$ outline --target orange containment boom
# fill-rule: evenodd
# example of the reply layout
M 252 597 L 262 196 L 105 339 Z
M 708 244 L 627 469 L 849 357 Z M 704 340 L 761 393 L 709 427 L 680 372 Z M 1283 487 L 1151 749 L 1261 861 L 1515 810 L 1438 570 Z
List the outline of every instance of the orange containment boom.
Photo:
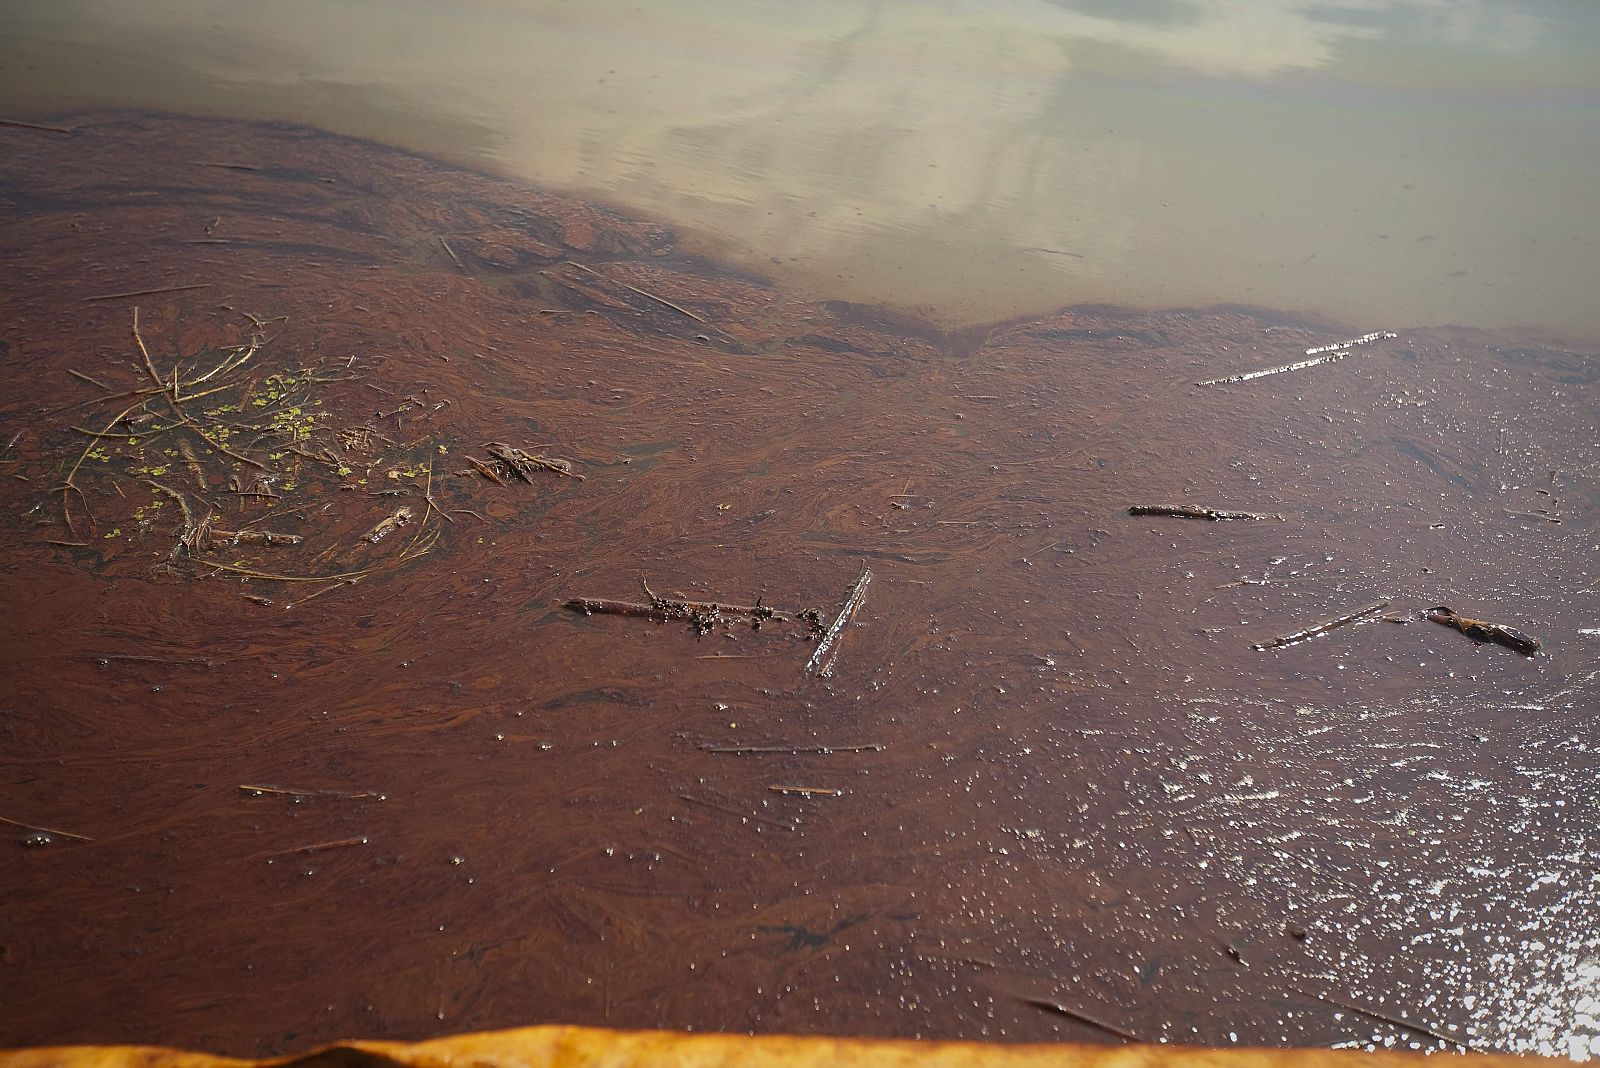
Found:
M 292 1056 L 256 1061 L 155 1047 L 131 1046 L 66 1046 L 0 1051 L 0 1068 L 340 1068 L 729 1068 L 1058 1068 L 1418 1068 L 1420 1054 L 1317 1049 L 1217 1049 L 1145 1044 L 1110 1046 L 1063 1044 L 1001 1045 L 983 1043 L 629 1031 L 563 1026 L 537 1027 L 461 1035 L 412 1043 L 365 1041 L 343 1043 Z M 1502 1055 L 1432 1054 L 1433 1068 L 1443 1068 L 1442 1057 L 1454 1068 L 1531 1068 L 1568 1062 Z

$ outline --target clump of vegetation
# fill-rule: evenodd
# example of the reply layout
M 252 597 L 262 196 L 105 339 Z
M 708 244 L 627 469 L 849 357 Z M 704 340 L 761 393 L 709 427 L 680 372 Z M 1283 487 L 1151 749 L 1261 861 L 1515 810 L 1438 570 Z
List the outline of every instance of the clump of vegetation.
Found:
M 87 439 L 58 486 L 62 518 L 76 546 L 97 547 L 104 553 L 154 543 L 159 567 L 194 576 L 227 574 L 252 582 L 312 584 L 298 602 L 419 558 L 431 550 L 453 518 L 434 498 L 434 464 L 449 448 L 427 436 L 401 444 L 369 424 L 345 424 L 327 404 L 329 389 L 358 378 L 353 357 L 341 366 L 295 366 L 269 350 L 268 322 L 254 318 L 247 341 L 157 366 L 134 311 L 132 336 L 145 381 L 123 390 L 77 371 L 74 375 L 102 389 L 102 395 L 83 404 L 95 417 L 69 430 Z M 416 509 L 386 499 L 418 497 Z

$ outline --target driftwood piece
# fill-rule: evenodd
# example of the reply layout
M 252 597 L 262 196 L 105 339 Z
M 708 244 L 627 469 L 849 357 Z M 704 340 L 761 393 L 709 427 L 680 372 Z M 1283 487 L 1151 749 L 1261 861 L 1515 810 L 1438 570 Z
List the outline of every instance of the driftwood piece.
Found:
M 505 473 L 531 485 L 533 481 L 532 475 L 536 472 L 543 471 L 584 481 L 587 477 L 574 472 L 571 462 L 561 458 L 536 455 L 500 442 L 486 443 L 484 447 L 491 457 L 502 466 Z
M 1438 606 L 1428 610 L 1423 614 L 1431 621 L 1454 628 L 1478 642 L 1494 642 L 1530 657 L 1535 655 L 1541 646 L 1539 640 L 1519 630 L 1505 625 L 1463 617 L 1447 606 Z
M 689 621 L 698 635 L 708 633 L 716 624 L 728 617 L 734 617 L 756 629 L 768 621 L 788 623 L 800 620 L 801 616 L 763 606 L 759 597 L 755 605 L 742 605 L 686 600 L 657 596 L 645 582 L 644 589 L 649 601 L 645 603 L 598 598 L 573 598 L 564 603 L 566 608 L 588 615 L 605 614 L 654 619 L 659 622 L 681 619 Z
M 1189 504 L 1154 504 L 1129 506 L 1128 513 L 1135 516 L 1156 516 L 1186 518 L 1215 521 L 1224 520 L 1251 520 L 1282 519 L 1282 515 L 1274 514 L 1224 510 Z
M 414 516 L 413 510 L 408 506 L 401 506 L 373 527 L 367 534 L 363 535 L 363 540 L 375 544 L 394 531 L 409 524 Z

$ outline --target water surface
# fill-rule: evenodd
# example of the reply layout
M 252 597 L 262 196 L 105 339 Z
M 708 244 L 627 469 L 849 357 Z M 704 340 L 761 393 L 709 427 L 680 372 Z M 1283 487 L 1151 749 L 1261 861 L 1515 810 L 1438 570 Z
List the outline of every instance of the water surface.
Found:
M 688 241 L 771 275 L 792 295 L 909 307 L 948 327 L 1093 302 L 1156 308 L 1234 303 L 1311 312 L 1374 326 L 1456 324 L 1531 328 L 1567 338 L 1600 338 L 1592 284 L 1600 258 L 1600 9 L 1586 2 L 1440 2 L 1436 0 L 1200 0 L 761 4 L 380 3 L 346 0 L 240 5 L 168 0 L 146 4 L 27 0 L 0 12 L 0 114 L 111 104 L 294 121 L 402 146 L 610 202 L 677 227 Z

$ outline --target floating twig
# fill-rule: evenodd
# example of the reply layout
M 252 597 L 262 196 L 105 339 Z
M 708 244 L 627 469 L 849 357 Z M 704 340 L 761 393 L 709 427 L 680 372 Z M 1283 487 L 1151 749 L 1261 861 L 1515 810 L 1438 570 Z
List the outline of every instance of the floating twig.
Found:
M 248 567 L 233 565 L 218 561 L 207 560 L 200 562 L 202 566 L 214 568 L 240 575 L 247 578 L 269 581 L 294 582 L 334 582 L 350 579 L 359 579 L 368 574 L 369 570 L 333 575 L 295 575 L 264 572 Z
M 1345 351 L 1351 348 L 1370 344 L 1377 341 L 1397 338 L 1399 334 L 1389 331 L 1375 331 L 1356 338 L 1305 349 L 1305 355 L 1312 356 L 1327 352 L 1338 351 Z
M 492 467 L 474 457 L 468 456 L 468 460 L 481 475 L 498 485 L 505 486 L 505 482 Z M 471 472 L 462 472 L 467 475 Z
M 593 598 L 573 598 L 564 603 L 566 608 L 586 614 L 608 614 L 653 619 L 661 622 L 680 619 L 687 619 L 699 635 L 707 633 L 726 616 L 740 617 L 758 631 L 764 622 L 772 621 L 788 623 L 801 620 L 804 616 L 779 611 L 762 605 L 759 597 L 755 605 L 740 605 L 669 598 L 656 595 L 645 581 L 644 590 L 650 601 L 642 603 Z
M 1035 996 L 1024 996 L 1020 1000 L 1035 1007 L 1058 1014 L 1105 1033 L 1130 1042 L 1140 1041 L 1136 1036 L 1127 1031 L 1105 1022 L 1080 1010 L 1070 1007 L 1050 998 Z
M 350 792 L 344 791 L 291 788 L 271 785 L 242 784 L 237 788 L 243 792 L 257 796 L 266 795 L 305 798 L 317 797 L 351 799 L 377 798 L 382 799 L 383 795 L 367 791 Z
M 95 447 L 92 439 L 70 469 L 61 485 L 57 488 L 62 494 L 62 504 L 63 518 L 71 534 L 76 534 L 70 510 L 70 493 L 76 493 L 84 508 L 91 526 L 95 524 L 93 513 L 89 507 L 87 497 L 74 481 L 77 473 Z M 141 400 L 118 413 L 105 427 L 103 432 L 109 432 L 146 402 Z
M 453 524 L 454 520 L 449 513 L 437 503 L 431 492 L 432 480 L 433 460 L 430 456 L 425 473 L 425 482 L 423 488 L 423 494 L 426 506 L 422 522 L 425 527 L 432 514 L 437 513 L 447 522 Z
M 701 746 L 702 751 L 715 754 L 814 754 L 829 755 L 837 753 L 879 752 L 888 747 L 882 743 L 863 743 L 859 744 L 825 745 L 776 745 L 754 746 Z
M 211 283 L 189 284 L 115 293 L 96 295 L 83 298 L 83 302 L 93 302 L 192 290 L 211 287 Z
M 794 795 L 810 797 L 815 796 L 838 797 L 843 796 L 844 790 L 835 788 L 783 785 L 773 785 L 766 787 L 770 792 L 788 795 Z
M 572 598 L 564 603 L 566 608 L 588 615 L 595 614 L 608 614 L 665 620 L 665 614 L 654 605 L 597 598 Z
M 114 392 L 114 388 L 94 377 L 72 368 L 68 368 L 68 373 L 76 378 L 94 385 L 109 392 Z
M 95 431 L 74 425 L 68 428 L 72 431 L 96 439 L 113 439 L 135 441 L 155 437 L 159 435 L 191 424 L 192 420 L 186 417 L 178 422 L 159 427 L 153 427 L 143 430 L 137 430 L 130 432 Z
M 1507 508 L 1503 508 L 1503 512 L 1509 516 L 1542 521 L 1558 525 L 1562 522 L 1559 517 L 1545 512 L 1519 511 Z
M 56 835 L 84 842 L 91 842 L 95 839 L 73 833 L 51 828 L 28 824 L 0 816 L 0 823 L 27 830 L 49 835 Z
M 255 544 L 269 546 L 287 545 L 291 546 L 302 544 L 303 536 L 266 531 L 240 530 L 235 531 L 216 529 L 208 531 L 210 541 Z
M 350 838 L 314 844 L 280 851 L 270 854 L 271 858 L 298 854 L 310 854 L 334 849 L 366 845 L 370 840 L 365 836 L 357 836 Z
M 798 829 L 795 824 L 789 821 L 767 817 L 754 813 L 745 812 L 735 808 L 687 794 L 680 794 L 679 798 L 684 801 L 735 816 L 787 830 L 794 831 Z
M 1368 344 L 1381 340 L 1396 338 L 1397 334 L 1386 331 L 1377 331 L 1344 341 L 1307 348 L 1304 354 L 1308 359 L 1255 371 L 1238 373 L 1195 383 L 1200 386 L 1209 386 L 1241 382 L 1338 361 L 1347 356 L 1351 348 Z
M 192 448 L 186 440 L 181 440 L 178 445 L 179 451 L 199 490 L 204 491 L 208 486 L 205 474 Z
M 76 128 L 72 128 L 5 118 L 0 118 L 0 126 L 37 130 L 65 134 L 71 134 L 76 132 Z
M 1348 352 L 1334 351 L 1316 357 L 1255 371 L 1238 373 L 1197 382 L 1197 386 L 1210 386 L 1236 383 L 1307 368 L 1344 359 Z
M 1351 613 L 1318 623 L 1312 626 L 1262 642 L 1253 644 L 1252 648 L 1259 651 L 1296 644 L 1349 624 L 1360 622 L 1375 615 L 1388 607 L 1389 601 L 1378 601 L 1363 607 Z
M 866 591 L 872 576 L 870 568 L 864 566 L 860 575 L 848 592 L 840 612 L 824 633 L 805 669 L 806 674 L 822 677 L 830 676 L 837 653 L 837 643 L 840 636 L 865 600 Z
M 286 609 L 292 609 L 300 606 L 324 594 L 346 586 L 353 586 L 360 582 L 363 576 L 357 576 L 349 578 L 337 580 L 308 594 L 296 601 L 284 604 Z M 402 562 L 411 558 L 402 556 Z
M 1325 994 L 1320 994 L 1295 987 L 1288 987 L 1292 992 L 1386 1024 L 1457 1046 L 1465 1052 L 1478 1052 L 1464 1040 L 1423 1024 L 1398 1018 L 1361 1005 Z
M 1223 510 L 1189 504 L 1178 504 L 1174 505 L 1158 504 L 1156 505 L 1136 505 L 1128 508 L 1128 514 L 1135 516 L 1157 516 L 1187 518 L 1215 521 L 1228 520 L 1251 520 L 1284 519 L 1280 514 L 1273 514 Z
M 441 234 L 437 239 L 450 258 L 459 269 L 464 273 L 470 273 L 461 259 Z
M 603 280 L 622 287 L 640 296 L 655 302 L 704 325 L 709 325 L 705 319 L 695 313 L 659 296 L 611 277 L 577 262 L 568 260 L 566 264 L 577 268 Z
M 1540 641 L 1517 629 L 1504 625 L 1477 620 L 1461 616 L 1447 606 L 1437 606 L 1423 613 L 1428 620 L 1454 628 L 1478 642 L 1495 642 L 1530 657 L 1535 655 L 1540 647 Z

